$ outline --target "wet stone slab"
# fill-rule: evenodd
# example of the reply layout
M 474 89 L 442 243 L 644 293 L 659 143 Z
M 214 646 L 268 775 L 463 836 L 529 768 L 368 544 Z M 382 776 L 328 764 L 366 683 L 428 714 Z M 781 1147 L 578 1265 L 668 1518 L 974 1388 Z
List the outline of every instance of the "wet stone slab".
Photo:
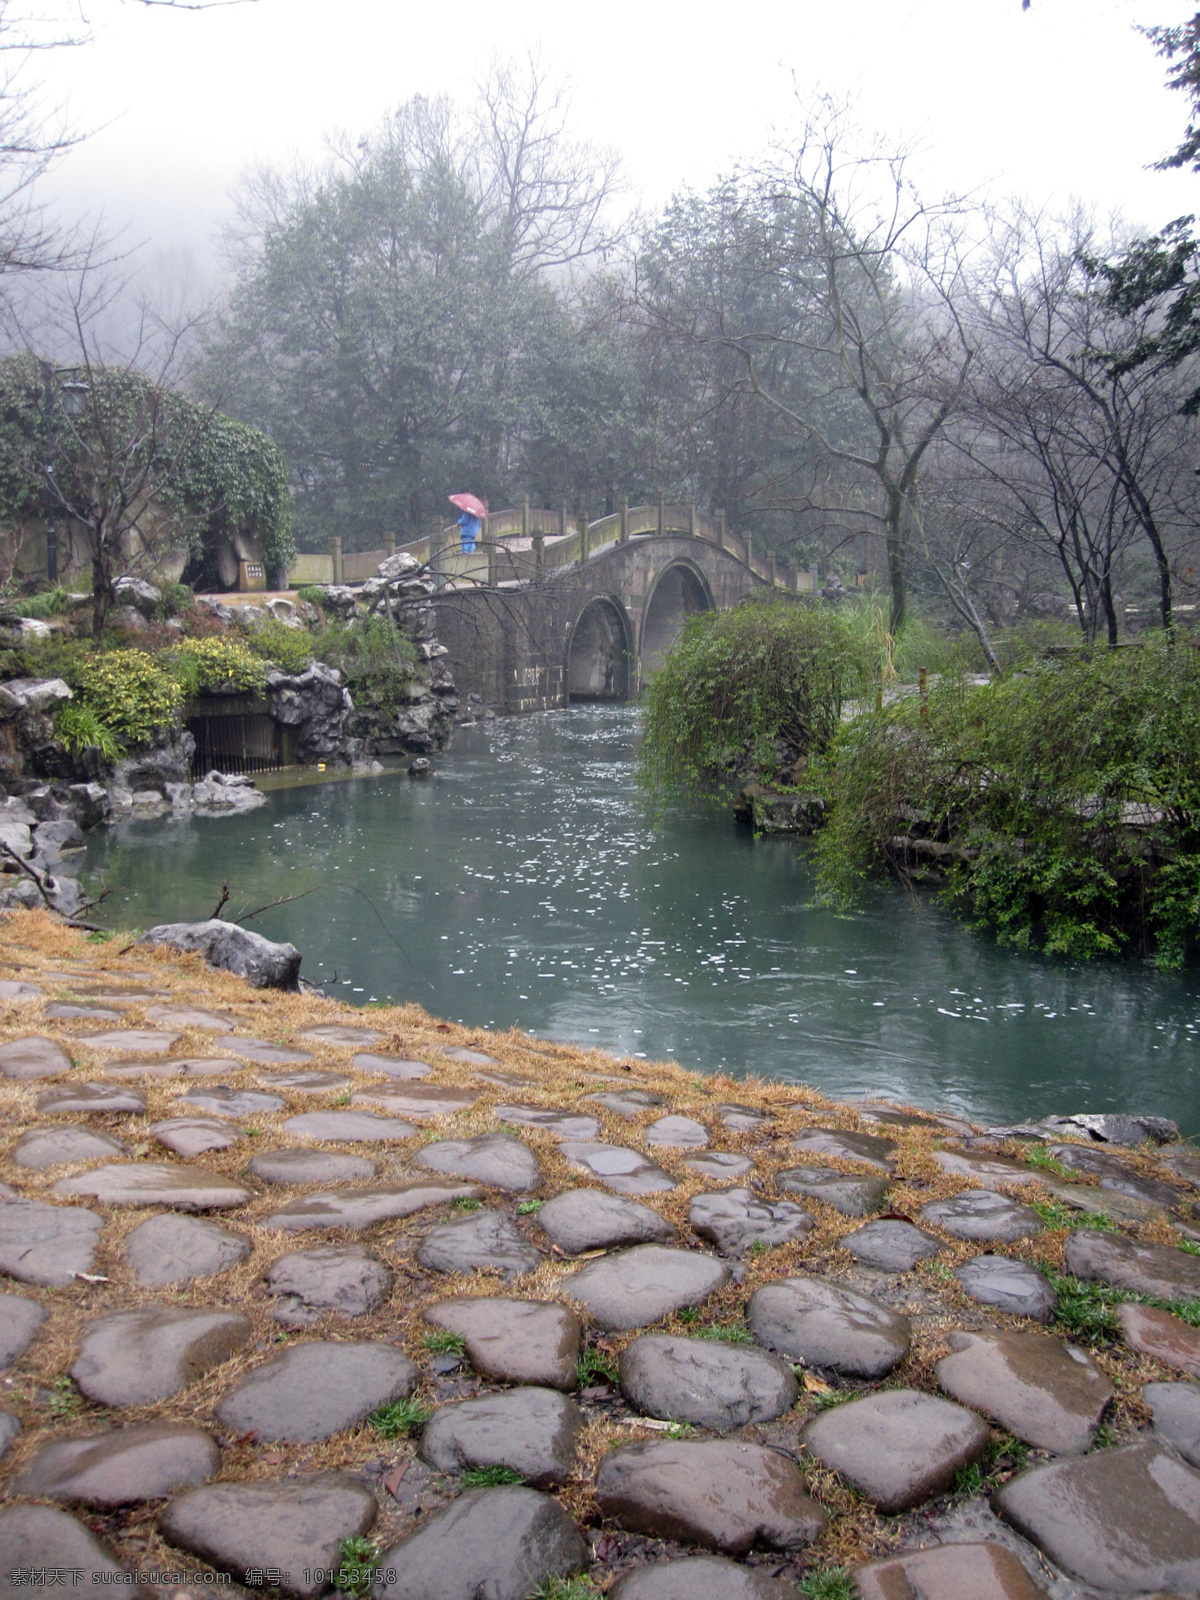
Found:
M 81 1125 L 68 1125 L 63 1127 L 31 1129 L 23 1135 L 12 1150 L 12 1159 L 17 1165 L 30 1170 L 44 1170 L 57 1165 L 108 1159 L 125 1153 L 125 1146 L 118 1140 L 108 1135 Z
M 471 1093 L 423 1083 L 414 1083 L 403 1089 L 392 1083 L 375 1089 L 361 1091 L 352 1095 L 351 1105 L 378 1105 L 392 1114 L 397 1114 L 423 1121 L 454 1115 L 475 1105 L 477 1097 Z
M 1040 1322 L 1049 1322 L 1057 1303 L 1056 1294 L 1046 1277 L 1027 1262 L 1003 1256 L 981 1255 L 954 1269 L 954 1274 L 967 1294 L 978 1302 L 1011 1314 L 1025 1316 Z
M 1125 1289 L 1167 1300 L 1190 1299 L 1200 1296 L 1200 1258 L 1175 1248 L 1141 1243 L 1115 1233 L 1079 1229 L 1070 1234 L 1063 1249 L 1067 1270 L 1077 1277 L 1089 1281 L 1105 1281 Z
M 775 1175 L 776 1187 L 784 1192 L 822 1201 L 843 1215 L 853 1217 L 872 1215 L 883 1207 L 889 1188 L 888 1179 L 856 1177 L 828 1167 L 801 1166 L 782 1170 Z
M 369 1532 L 378 1514 L 374 1495 L 360 1482 L 348 1475 L 332 1473 L 294 1478 L 281 1482 L 266 1481 L 218 1483 L 182 1494 L 169 1504 L 160 1522 L 161 1533 L 175 1547 L 200 1557 L 217 1570 L 242 1581 L 253 1572 L 273 1568 L 290 1575 L 281 1592 L 306 1600 L 333 1587 L 327 1575 L 339 1567 L 342 1540 Z
M 806 1494 L 803 1477 L 793 1460 L 746 1441 L 650 1441 L 612 1449 L 602 1460 L 597 1475 L 597 1503 L 605 1516 L 628 1530 L 743 1555 L 759 1543 L 775 1549 L 797 1550 L 819 1536 L 827 1521 L 825 1512 Z
M 344 1182 L 372 1178 L 376 1171 L 376 1163 L 363 1157 L 311 1148 L 285 1149 L 257 1153 L 250 1161 L 250 1170 L 255 1176 L 270 1184 L 291 1185 Z
M 417 1261 L 428 1269 L 444 1273 L 468 1273 L 478 1270 L 498 1272 L 507 1282 L 540 1266 L 542 1258 L 526 1237 L 509 1219 L 497 1212 L 485 1210 L 474 1214 L 448 1221 L 432 1229 L 417 1251 Z
M 701 1122 L 687 1116 L 672 1114 L 660 1118 L 648 1125 L 644 1131 L 644 1136 L 648 1145 L 670 1148 L 705 1148 L 709 1143 L 708 1131 Z
M 245 1060 L 264 1065 L 302 1065 L 312 1061 L 313 1055 L 308 1052 L 258 1038 L 226 1037 L 222 1042 L 222 1048 Z
M 725 1255 L 741 1255 L 755 1245 L 776 1246 L 801 1237 L 813 1228 L 813 1217 L 793 1202 L 767 1203 L 747 1189 L 730 1189 L 720 1193 L 695 1196 L 689 1207 L 689 1225 L 697 1235 L 710 1241 Z
M 121 1114 L 145 1114 L 147 1101 L 144 1093 L 137 1089 L 101 1082 L 81 1082 L 66 1086 L 46 1089 L 37 1096 L 36 1107 L 41 1114 L 51 1116 L 86 1113 Z
M 382 1074 L 398 1080 L 418 1080 L 431 1075 L 433 1067 L 422 1060 L 384 1055 L 368 1052 L 354 1054 L 350 1064 L 353 1069 L 365 1074 Z
M 286 1090 L 302 1095 L 318 1095 L 341 1092 L 350 1085 L 351 1080 L 341 1074 L 317 1069 L 300 1069 L 259 1073 L 257 1081 L 261 1087 L 271 1092 Z
M 98 1404 L 117 1407 L 150 1404 L 170 1398 L 239 1350 L 251 1338 L 252 1328 L 249 1318 L 239 1313 L 217 1310 L 194 1310 L 175 1307 L 151 1307 L 101 1316 L 88 1323 L 80 1343 L 79 1353 L 69 1372 L 83 1394 Z
M 30 1566 L 33 1553 L 39 1567 L 61 1570 L 73 1587 L 78 1572 L 80 1586 L 87 1584 L 90 1592 L 97 1592 L 93 1585 L 110 1584 L 114 1578 L 119 1579 L 126 1571 L 80 1521 L 62 1510 L 39 1505 L 19 1505 L 0 1511 L 0 1572 L 6 1575 Z M 21 1595 L 25 1589 L 9 1582 L 4 1585 L 6 1594 Z
M 886 1515 L 908 1510 L 948 1488 L 958 1471 L 982 1459 L 989 1439 L 988 1427 L 973 1413 L 956 1404 L 914 1391 L 901 1389 L 873 1393 L 830 1409 L 808 1425 L 801 1436 L 808 1450 L 822 1462 L 842 1474 Z
M 949 1149 L 934 1149 L 930 1154 L 935 1163 L 947 1174 L 972 1179 L 986 1190 L 996 1190 L 1006 1186 L 1036 1183 L 1043 1175 L 1021 1162 L 996 1153 Z
M 789 1365 L 762 1351 L 714 1340 L 662 1335 L 643 1335 L 629 1343 L 620 1356 L 620 1386 L 630 1406 L 651 1417 L 684 1422 L 719 1433 L 779 1417 L 794 1404 L 800 1387 Z
M 638 1195 L 667 1191 L 675 1188 L 674 1180 L 652 1159 L 639 1151 L 602 1142 L 566 1142 L 561 1146 L 563 1155 L 572 1166 L 603 1183 L 607 1188 L 619 1194 Z
M 261 1222 L 263 1228 L 293 1231 L 338 1228 L 360 1230 L 382 1221 L 406 1217 L 429 1207 L 448 1203 L 457 1198 L 476 1198 L 480 1191 L 473 1185 L 417 1178 L 409 1181 L 356 1189 L 330 1190 L 297 1197 Z
M 415 1365 L 394 1346 L 379 1343 L 312 1341 L 298 1344 L 250 1371 L 219 1400 L 214 1412 L 224 1424 L 241 1432 L 253 1432 L 261 1439 L 309 1443 L 325 1439 L 356 1424 L 379 1407 L 410 1394 L 418 1379 Z
M 998 1544 L 961 1543 L 907 1552 L 854 1569 L 853 1577 L 861 1600 L 944 1600 L 1046 1600 L 1048 1591 L 1032 1579 L 1018 1557 L 1010 1550 Z
M 1152 1413 L 1154 1434 L 1169 1444 L 1193 1466 L 1200 1466 L 1200 1385 L 1179 1382 L 1175 1383 L 1150 1383 L 1143 1386 L 1142 1397 Z
M 704 1151 L 684 1159 L 683 1165 L 686 1169 L 712 1182 L 730 1182 L 742 1177 L 753 1170 L 753 1161 L 748 1157 L 738 1152 Z
M 587 1566 L 588 1548 L 578 1529 L 555 1499 L 530 1488 L 510 1486 L 469 1491 L 399 1544 L 385 1551 L 377 1563 L 385 1575 L 374 1591 L 378 1600 L 522 1600 L 555 1577 L 564 1577 Z
M 193 1217 L 164 1213 L 152 1217 L 132 1230 L 125 1241 L 125 1256 L 140 1287 L 157 1287 L 180 1284 L 217 1275 L 247 1258 L 251 1249 L 249 1241 L 213 1222 Z
M 226 1057 L 173 1057 L 165 1060 L 117 1061 L 102 1061 L 97 1069 L 107 1078 L 123 1080 L 184 1078 L 189 1079 L 227 1078 L 245 1070 L 245 1063 Z
M 51 1191 L 58 1194 L 90 1196 L 107 1205 L 162 1205 L 184 1210 L 228 1209 L 246 1204 L 250 1192 L 222 1174 L 194 1165 L 147 1162 L 111 1163 L 56 1182 Z
M 23 1296 L 0 1292 L 0 1370 L 9 1367 L 27 1348 L 47 1315 L 46 1308 L 36 1301 Z
M 774 1119 L 767 1113 L 750 1106 L 734 1102 L 722 1103 L 717 1106 L 717 1111 L 723 1124 L 732 1131 L 747 1132 L 754 1132 L 772 1123 Z
M 674 1241 L 678 1236 L 674 1226 L 649 1207 L 636 1201 L 589 1188 L 580 1188 L 568 1191 L 544 1203 L 536 1213 L 535 1226 L 565 1253 L 574 1254 L 595 1249 L 652 1242 L 663 1243 Z
M 127 1051 L 133 1054 L 166 1056 L 180 1036 L 178 1032 L 147 1029 L 119 1029 L 87 1034 L 78 1041 L 93 1050 L 114 1050 Z
M 100 1217 L 84 1207 L 51 1205 L 44 1202 L 14 1198 L 0 1201 L 0 1272 L 30 1284 L 58 1288 L 70 1283 L 77 1274 L 92 1271 L 95 1252 L 104 1223 Z
M 383 1036 L 379 1031 L 360 1026 L 341 1024 L 321 1024 L 300 1031 L 298 1038 L 316 1045 L 329 1044 L 362 1050 L 378 1043 Z
M 129 1427 L 48 1443 L 33 1457 L 11 1486 L 15 1494 L 71 1501 L 97 1508 L 110 1508 L 167 1495 L 204 1482 L 218 1471 L 221 1453 L 214 1439 L 200 1429 L 161 1422 Z
M 329 1312 L 346 1317 L 366 1316 L 387 1298 L 395 1278 L 391 1270 L 361 1247 L 323 1247 L 291 1253 L 277 1260 L 266 1274 L 266 1287 L 277 1303 L 272 1314 L 284 1326 L 307 1327 Z
M 1139 1354 L 1149 1356 L 1178 1371 L 1200 1379 L 1200 1330 L 1165 1311 L 1149 1306 L 1127 1303 L 1114 1308 L 1125 1342 Z
M 533 1152 L 519 1139 L 500 1133 L 490 1133 L 466 1140 L 439 1140 L 423 1146 L 414 1157 L 414 1165 L 447 1175 L 471 1180 L 510 1192 L 521 1192 L 537 1188 L 541 1181 L 541 1171 Z
M 656 1245 L 645 1245 L 614 1253 L 593 1262 L 561 1281 L 563 1292 L 586 1306 L 599 1327 L 619 1331 L 647 1325 L 687 1306 L 698 1305 L 729 1280 L 730 1270 L 725 1264 L 701 1252 L 673 1249 Z
M 911 1342 L 911 1324 L 906 1316 L 857 1291 L 816 1278 L 797 1276 L 758 1288 L 749 1301 L 748 1320 L 757 1340 L 793 1360 L 863 1378 L 881 1378 L 907 1357 Z
M 939 1385 L 953 1398 L 988 1415 L 1020 1439 L 1056 1454 L 1081 1454 L 1090 1447 L 1103 1414 L 1115 1394 L 1110 1382 L 1088 1353 L 1042 1332 L 952 1332 L 949 1336 L 951 1354 L 938 1363 L 935 1370 Z
M 822 1156 L 859 1162 L 889 1172 L 895 1149 L 895 1141 L 879 1135 L 827 1128 L 807 1128 L 796 1135 L 793 1141 L 794 1148 L 802 1154 Z
M 794 1600 L 796 1591 L 792 1585 L 771 1577 L 759 1569 L 753 1569 L 717 1555 L 702 1555 L 641 1567 L 619 1579 L 609 1592 L 610 1600 Z
M 1067 1573 L 1099 1589 L 1119 1593 L 1174 1590 L 1186 1595 L 1200 1588 L 1200 1474 L 1153 1440 L 1064 1459 L 1029 1469 L 998 1489 L 993 1499 L 1001 1515 Z
M 640 1117 L 648 1109 L 664 1106 L 668 1103 L 665 1097 L 649 1091 L 633 1089 L 596 1093 L 587 1097 L 615 1114 L 630 1119 Z
M 159 1005 L 148 1007 L 146 1014 L 148 1021 L 185 1030 L 191 1029 L 221 1034 L 233 1032 L 238 1020 L 228 1015 L 201 1008 Z
M 56 1021 L 86 1020 L 105 1021 L 121 1021 L 122 1010 L 95 1005 L 90 1005 L 56 1002 L 46 1006 L 44 1013 L 45 1018 Z
M 866 1224 L 843 1237 L 840 1243 L 849 1250 L 865 1265 L 887 1272 L 910 1272 L 918 1262 L 938 1254 L 942 1248 L 939 1241 L 907 1222 L 879 1219 Z
M 28 1036 L 0 1045 L 0 1075 L 25 1080 L 55 1077 L 72 1069 L 72 1059 L 63 1048 L 53 1040 L 40 1036 Z
M 439 1471 L 457 1474 L 470 1469 L 504 1466 L 518 1473 L 530 1486 L 545 1488 L 565 1483 L 572 1476 L 579 1437 L 585 1422 L 576 1404 L 554 1389 L 529 1386 L 440 1408 L 424 1429 L 419 1449 L 422 1459 Z
M 588 1115 L 554 1110 L 550 1108 L 514 1103 L 504 1103 L 494 1107 L 494 1114 L 499 1121 L 517 1125 L 535 1127 L 559 1140 L 580 1141 L 594 1140 L 601 1129 L 598 1119 Z
M 0 980 L 0 1001 L 9 1002 L 39 998 L 44 994 L 44 990 L 38 985 L 20 980 Z
M 288 1119 L 283 1125 L 283 1131 L 294 1137 L 322 1141 L 353 1143 L 394 1142 L 412 1137 L 418 1132 L 414 1125 L 398 1117 L 378 1115 L 370 1112 L 337 1110 L 301 1113 Z
M 149 1131 L 157 1141 L 173 1153 L 185 1158 L 191 1158 L 211 1151 L 229 1148 L 242 1138 L 241 1133 L 227 1121 L 209 1117 L 176 1117 L 152 1123 Z
M 920 1213 L 920 1220 L 928 1226 L 936 1226 L 958 1239 L 991 1243 L 1007 1243 L 1043 1232 L 1045 1224 L 1035 1211 L 1001 1194 L 986 1190 L 968 1190 L 950 1199 L 925 1206 Z
M 196 1111 L 239 1120 L 255 1116 L 272 1114 L 286 1108 L 287 1102 L 279 1096 L 259 1090 L 235 1089 L 223 1084 L 192 1088 L 180 1097 L 179 1107 L 186 1112 Z
M 501 1383 L 542 1385 L 568 1391 L 576 1387 L 581 1331 L 580 1319 L 567 1307 L 547 1302 L 483 1296 L 448 1299 L 425 1309 L 424 1316 L 428 1324 L 463 1337 L 468 1360 L 480 1376 Z
M 483 1050 L 467 1047 L 441 1048 L 440 1053 L 450 1060 L 473 1066 L 486 1067 L 494 1067 L 499 1065 L 498 1059 Z

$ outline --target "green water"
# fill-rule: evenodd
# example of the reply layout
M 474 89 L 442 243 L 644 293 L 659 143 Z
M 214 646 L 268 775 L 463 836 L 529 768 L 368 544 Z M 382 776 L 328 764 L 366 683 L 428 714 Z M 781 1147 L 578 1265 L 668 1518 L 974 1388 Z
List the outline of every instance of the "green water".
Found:
M 814 905 L 812 871 L 794 843 L 758 840 L 707 808 L 679 808 L 654 828 L 635 787 L 636 710 L 581 708 L 460 730 L 432 780 L 415 782 L 402 773 L 278 789 L 250 817 L 125 823 L 92 835 L 85 869 L 112 887 L 105 916 L 123 927 L 210 916 L 224 879 L 231 885 L 228 915 L 282 896 L 313 892 L 254 919 L 253 926 L 304 951 L 304 973 L 350 1002 L 415 999 L 432 1012 L 470 1025 L 523 1027 L 536 1035 L 715 1070 L 810 1082 L 838 1096 L 872 1092 L 991 1119 L 1121 1109 L 1170 1115 L 1189 1133 L 1200 1131 L 1200 978 L 1161 976 L 1142 964 L 1076 966 L 1003 953 L 928 903 L 883 889 L 854 917 L 838 917 Z

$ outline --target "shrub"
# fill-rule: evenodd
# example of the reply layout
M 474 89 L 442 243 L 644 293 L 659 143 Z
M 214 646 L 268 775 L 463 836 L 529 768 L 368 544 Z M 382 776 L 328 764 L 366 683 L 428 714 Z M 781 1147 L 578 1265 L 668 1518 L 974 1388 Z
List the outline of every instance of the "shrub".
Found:
M 979 689 L 951 679 L 932 688 L 926 716 L 912 699 L 855 719 L 840 730 L 829 750 L 821 777 L 832 815 L 817 844 L 822 886 L 831 900 L 851 900 L 865 878 L 903 862 L 898 840 L 932 841 L 950 875 L 944 898 L 1009 946 L 1081 958 L 1118 953 L 1134 939 L 1155 949 L 1159 966 L 1178 966 L 1200 927 L 1200 675 L 1193 650 L 1156 641 L 1126 651 L 1076 650 Z
M 317 585 L 302 585 L 297 590 L 297 598 L 301 601 L 319 607 L 323 604 L 325 597 L 325 590 L 323 586 Z
M 182 686 L 169 671 L 144 652 L 134 649 L 107 651 L 80 664 L 77 669 L 78 686 L 85 706 L 93 710 L 119 740 L 130 745 L 145 744 L 176 724 L 184 696 Z
M 244 693 L 261 691 L 265 685 L 268 671 L 265 662 L 240 640 L 215 635 L 200 639 L 187 639 L 167 653 L 166 660 L 175 669 L 185 692 L 190 695 L 200 690 Z
M 408 704 L 408 686 L 416 676 L 417 658 L 412 641 L 384 618 L 373 617 L 351 626 L 339 621 L 330 622 L 312 637 L 313 651 L 317 658 L 341 670 L 358 709 L 391 713 Z
M 18 615 L 26 618 L 42 620 L 66 613 L 72 609 L 72 602 L 67 591 L 60 585 L 52 589 L 28 598 L 9 602 L 10 609 Z
M 313 640 L 306 630 L 288 626 L 272 617 L 252 631 L 247 640 L 247 647 L 256 656 L 290 674 L 298 674 L 306 670 L 314 658 Z
M 75 701 L 62 703 L 54 715 L 55 729 L 58 737 L 73 754 L 85 748 L 97 748 L 104 761 L 111 764 L 119 758 L 121 747 L 111 730 L 100 719 L 92 708 Z
M 640 776 L 648 788 L 661 794 L 674 789 L 702 790 L 719 774 L 753 767 L 769 781 L 780 781 L 782 761 L 791 753 L 814 754 L 824 750 L 836 732 L 846 696 L 864 690 L 871 676 L 871 650 L 866 638 L 837 613 L 801 604 L 779 602 L 742 605 L 729 612 L 706 612 L 688 620 L 681 637 L 647 688 Z

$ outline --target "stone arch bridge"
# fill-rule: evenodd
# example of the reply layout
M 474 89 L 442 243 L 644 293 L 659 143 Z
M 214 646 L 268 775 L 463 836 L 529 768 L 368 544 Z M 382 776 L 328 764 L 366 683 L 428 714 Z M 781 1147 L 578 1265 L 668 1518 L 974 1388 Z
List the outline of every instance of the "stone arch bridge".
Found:
M 590 523 L 567 512 L 522 508 L 489 516 L 473 555 L 460 553 L 457 528 L 402 547 L 428 567 L 436 583 L 437 631 L 461 695 L 474 692 L 493 710 L 513 712 L 553 709 L 581 700 L 625 701 L 636 697 L 692 613 L 729 607 L 764 589 L 812 593 L 814 575 L 754 553 L 751 539 L 726 530 L 720 515 L 709 519 L 692 507 L 660 503 L 628 508 Z

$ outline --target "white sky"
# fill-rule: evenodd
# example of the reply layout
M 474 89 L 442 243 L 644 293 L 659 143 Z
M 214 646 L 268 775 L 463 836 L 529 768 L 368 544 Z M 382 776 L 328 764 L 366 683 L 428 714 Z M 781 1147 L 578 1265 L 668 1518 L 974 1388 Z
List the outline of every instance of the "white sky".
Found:
M 96 130 L 50 181 L 64 207 L 98 213 L 150 251 L 209 262 L 210 243 L 241 171 L 260 162 L 286 164 L 293 154 L 319 158 L 327 131 L 369 129 L 387 110 L 416 92 L 468 94 L 491 54 L 520 55 L 532 46 L 574 85 L 577 131 L 621 150 L 634 190 L 654 205 L 684 181 L 701 187 L 737 157 L 752 155 L 793 114 L 793 87 L 853 95 L 862 124 L 915 141 L 926 191 L 979 188 L 1054 204 L 1078 198 L 1151 226 L 1200 206 L 1200 179 L 1144 170 L 1182 136 L 1187 103 L 1163 87 L 1164 66 L 1132 24 L 1180 21 L 1195 9 L 1190 0 L 1036 0 L 1028 13 L 1014 0 L 702 0 L 686 7 L 657 0 L 456 0 L 263 0 L 200 13 L 147 9 L 135 0 L 84 0 L 93 42 L 42 59 L 46 98 L 67 102 L 76 127 Z

